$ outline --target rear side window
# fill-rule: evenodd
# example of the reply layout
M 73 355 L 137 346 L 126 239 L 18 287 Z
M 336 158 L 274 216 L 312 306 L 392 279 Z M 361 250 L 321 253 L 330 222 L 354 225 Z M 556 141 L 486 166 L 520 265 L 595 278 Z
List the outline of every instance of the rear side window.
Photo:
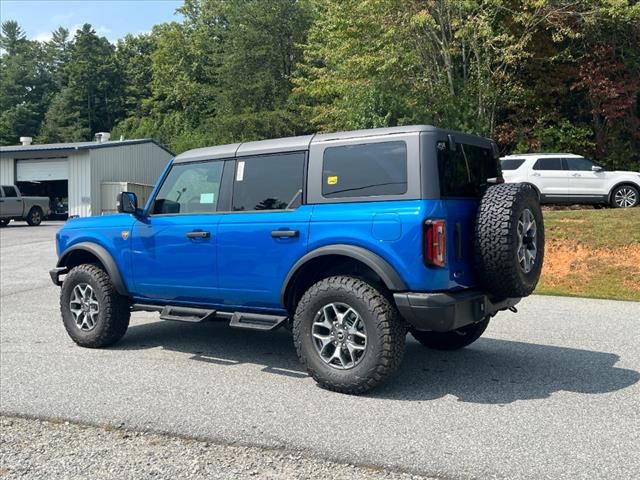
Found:
M 534 170 L 563 170 L 562 163 L 562 158 L 539 158 L 533 167 Z
M 457 143 L 455 152 L 446 148 L 438 149 L 438 163 L 441 198 L 480 198 L 487 186 L 489 179 L 494 179 L 500 176 L 498 159 L 495 159 L 493 149 Z
M 238 158 L 237 162 L 233 193 L 233 211 L 274 210 L 280 210 L 300 205 L 302 198 L 305 156 L 304 151 L 291 153 Z
M 153 207 L 152 214 L 188 214 L 211 213 L 216 212 L 224 161 L 210 161 L 206 162 L 177 164 L 172 167 L 156 196 Z
M 523 164 L 525 160 L 523 159 L 503 159 L 505 160 L 501 160 L 501 169 L 504 171 L 515 170 L 519 168 Z
M 323 157 L 322 195 L 326 198 L 334 198 L 401 195 L 407 193 L 407 147 L 405 141 L 392 141 L 367 144 L 339 146 L 325 149 Z
M 3 186 L 4 194 L 5 197 L 14 198 L 18 197 L 15 187 L 11 186 Z

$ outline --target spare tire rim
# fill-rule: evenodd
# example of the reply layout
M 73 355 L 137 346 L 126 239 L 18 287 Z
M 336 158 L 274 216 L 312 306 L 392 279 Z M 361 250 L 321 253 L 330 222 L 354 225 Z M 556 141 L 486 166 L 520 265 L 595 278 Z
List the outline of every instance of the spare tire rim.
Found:
M 518 236 L 518 244 L 517 255 L 519 264 L 525 273 L 529 273 L 533 268 L 536 262 L 537 252 L 537 225 L 533 213 L 528 209 L 524 209 L 519 218 L 517 230 Z
M 77 328 L 86 332 L 93 330 L 97 323 L 97 317 L 100 311 L 100 306 L 94 290 L 89 284 L 81 283 L 74 287 L 69 304 L 71 313 Z
M 636 204 L 637 198 L 636 193 L 632 188 L 623 187 L 618 189 L 615 195 L 615 204 L 622 208 L 627 208 L 632 207 Z
M 358 312 L 350 306 L 344 303 L 334 302 L 326 305 L 319 310 L 314 318 L 311 333 L 314 346 L 316 351 L 324 363 L 335 369 L 344 370 L 352 368 L 359 364 L 365 354 L 367 346 L 367 338 L 365 324 Z

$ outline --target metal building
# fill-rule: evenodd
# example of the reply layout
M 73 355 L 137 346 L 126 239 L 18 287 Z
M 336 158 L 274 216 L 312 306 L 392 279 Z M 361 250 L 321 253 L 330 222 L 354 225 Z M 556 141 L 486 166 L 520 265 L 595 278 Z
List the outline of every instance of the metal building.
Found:
M 108 134 L 99 134 L 95 142 L 60 143 L 56 144 L 31 144 L 30 137 L 21 138 L 22 145 L 0 147 L 0 185 L 16 184 L 24 195 L 48 196 L 53 204 L 68 206 L 68 216 L 88 216 L 112 213 L 115 206 L 114 186 L 117 182 L 126 187 L 130 185 L 133 190 L 144 198 L 146 192 L 150 192 L 167 163 L 175 155 L 167 149 L 151 139 L 108 141 Z

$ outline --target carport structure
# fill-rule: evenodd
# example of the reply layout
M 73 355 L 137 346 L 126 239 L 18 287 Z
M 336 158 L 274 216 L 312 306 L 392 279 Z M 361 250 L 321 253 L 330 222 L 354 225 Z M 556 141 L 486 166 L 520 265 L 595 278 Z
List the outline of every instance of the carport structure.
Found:
M 68 215 L 73 216 L 85 216 L 98 215 L 113 210 L 113 205 L 103 205 L 101 191 L 105 182 L 123 182 L 139 184 L 151 188 L 156 182 L 167 163 L 174 155 L 171 151 L 151 139 L 83 142 L 48 144 L 28 144 L 0 147 L 0 185 L 17 184 L 24 195 L 48 196 L 54 206 L 56 202 L 68 203 Z

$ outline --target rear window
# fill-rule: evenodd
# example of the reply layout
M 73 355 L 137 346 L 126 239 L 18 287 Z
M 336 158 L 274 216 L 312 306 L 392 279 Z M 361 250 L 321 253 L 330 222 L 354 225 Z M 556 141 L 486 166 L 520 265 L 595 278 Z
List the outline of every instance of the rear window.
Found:
M 14 186 L 3 186 L 4 194 L 7 197 L 13 198 L 17 198 L 17 192 Z
M 334 147 L 330 147 L 324 150 L 322 195 L 327 198 L 401 195 L 407 193 L 407 147 L 405 141 L 394 141 Z
M 440 193 L 442 198 L 480 198 L 488 184 L 488 179 L 494 179 L 500 176 L 499 164 L 492 149 L 457 143 L 456 150 L 452 151 L 445 147 L 438 149 L 438 165 L 440 185 Z
M 519 168 L 524 162 L 526 160 L 522 159 L 503 159 L 505 160 L 501 160 L 501 169 L 504 171 L 515 170 Z

